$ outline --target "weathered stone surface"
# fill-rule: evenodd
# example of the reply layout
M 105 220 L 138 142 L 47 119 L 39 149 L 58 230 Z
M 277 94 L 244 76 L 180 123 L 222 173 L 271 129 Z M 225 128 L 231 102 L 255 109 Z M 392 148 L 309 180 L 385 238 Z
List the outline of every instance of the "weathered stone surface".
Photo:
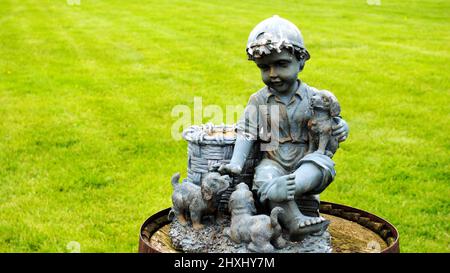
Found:
M 212 225 L 211 223 L 206 223 L 204 230 L 195 231 L 190 224 L 183 226 L 175 219 L 170 226 L 169 236 L 172 238 L 172 246 L 177 250 L 188 253 L 249 253 L 245 244 L 236 244 L 223 234 L 223 229 L 231 224 L 228 216 L 225 216 L 225 218 L 221 224 Z M 330 233 L 326 232 L 320 236 L 308 236 L 300 242 L 288 242 L 287 247 L 280 249 L 276 249 L 274 253 L 328 253 L 332 252 L 331 243 L 331 238 Z M 283 237 L 288 240 L 288 234 L 283 234 Z

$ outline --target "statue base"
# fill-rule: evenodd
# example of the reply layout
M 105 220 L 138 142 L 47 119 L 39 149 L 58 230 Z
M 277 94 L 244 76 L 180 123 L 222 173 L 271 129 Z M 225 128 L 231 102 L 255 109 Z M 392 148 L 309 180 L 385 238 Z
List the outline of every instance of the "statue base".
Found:
M 331 237 L 331 253 L 400 253 L 398 230 L 391 224 L 385 220 L 368 212 L 347 206 L 322 201 L 320 205 L 320 212 L 323 217 L 330 221 L 328 231 L 324 233 L 322 238 L 311 238 L 315 236 L 307 236 L 300 244 L 306 249 L 302 251 L 296 250 L 295 242 L 289 242 L 295 244 L 274 252 L 307 252 L 307 249 L 314 249 L 308 246 L 311 242 L 320 243 L 315 252 L 329 252 L 321 246 L 327 246 L 326 242 L 330 242 Z M 186 235 L 189 233 L 195 233 L 191 225 L 176 227 L 176 221 L 171 222 L 167 219 L 170 207 L 153 215 L 145 221 L 141 228 L 139 243 L 139 253 L 157 253 L 198 252 L 231 252 L 238 253 L 247 251 L 244 245 L 236 245 L 220 232 L 224 227 L 216 226 L 205 226 L 208 230 L 198 231 L 199 234 Z M 211 237 L 212 242 L 218 238 L 223 238 L 219 245 L 213 246 L 205 241 L 205 237 Z M 184 234 L 184 239 L 177 240 L 177 235 Z M 225 251 L 221 251 L 226 247 L 230 247 L 231 244 L 232 248 Z M 200 235 L 202 240 L 196 240 Z M 175 238 L 172 242 L 171 237 Z
M 204 228 L 200 230 L 194 230 L 190 224 L 184 226 L 180 224 L 176 217 L 170 225 L 169 234 L 171 239 L 173 248 L 181 252 L 190 253 L 252 253 L 248 251 L 245 243 L 238 244 L 222 233 L 225 228 L 230 226 L 230 216 L 225 216 L 219 223 L 210 223 L 206 222 Z M 283 234 L 283 238 L 287 241 L 286 247 L 279 249 L 275 249 L 272 253 L 328 253 L 332 252 L 331 243 L 331 236 L 326 230 L 323 234 L 316 236 L 307 236 L 302 240 L 298 242 L 290 242 L 288 234 Z

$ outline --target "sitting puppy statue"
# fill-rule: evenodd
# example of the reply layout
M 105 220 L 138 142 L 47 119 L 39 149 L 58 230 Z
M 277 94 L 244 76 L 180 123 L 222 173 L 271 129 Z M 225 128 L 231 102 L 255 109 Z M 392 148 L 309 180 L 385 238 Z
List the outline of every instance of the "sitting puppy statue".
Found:
M 248 243 L 247 249 L 254 252 L 274 252 L 274 246 L 277 248 L 282 248 L 286 246 L 286 242 L 282 237 L 282 229 L 278 221 L 278 217 L 280 213 L 283 213 L 283 209 L 279 207 L 273 208 L 271 212 L 270 217 L 266 215 L 253 215 L 257 212 L 254 203 L 253 194 L 245 183 L 241 183 L 236 186 L 236 190 L 231 194 L 229 202 L 229 209 L 232 215 L 231 220 L 231 226 L 224 229 L 224 234 L 228 236 L 232 240 L 237 243 Z
M 222 176 L 216 172 L 210 172 L 201 180 L 201 187 L 193 183 L 184 181 L 180 185 L 179 183 L 180 173 L 173 174 L 171 182 L 173 187 L 172 202 L 172 209 L 169 215 L 169 219 L 174 215 L 183 226 L 187 224 L 185 213 L 189 212 L 193 227 L 196 231 L 201 229 L 205 226 L 201 222 L 203 216 L 208 215 L 213 215 L 217 212 L 216 199 L 229 187 L 231 180 L 227 174 Z
M 339 144 L 337 138 L 332 135 L 333 117 L 337 117 L 340 113 L 340 106 L 335 96 L 331 92 L 324 90 L 320 90 L 311 97 L 310 106 L 312 113 L 312 118 L 308 121 L 309 137 L 309 146 L 308 153 L 317 152 L 324 154 L 332 158 L 337 149 Z

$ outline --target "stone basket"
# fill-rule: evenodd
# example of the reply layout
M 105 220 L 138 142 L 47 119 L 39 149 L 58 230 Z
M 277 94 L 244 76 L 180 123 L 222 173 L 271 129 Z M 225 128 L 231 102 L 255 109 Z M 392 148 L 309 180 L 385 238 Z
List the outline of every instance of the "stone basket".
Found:
M 229 163 L 232 156 L 237 134 L 235 125 L 214 125 L 209 123 L 199 126 L 195 125 L 188 128 L 183 131 L 182 136 L 188 143 L 188 160 L 187 181 L 200 185 L 202 177 L 211 171 L 212 166 L 218 163 Z M 251 150 L 245 163 L 241 174 L 237 176 L 232 176 L 232 183 L 219 201 L 218 207 L 220 211 L 227 212 L 228 200 L 236 185 L 242 182 L 246 183 L 251 189 L 254 172 L 254 169 L 260 159 L 260 155 L 257 145 Z

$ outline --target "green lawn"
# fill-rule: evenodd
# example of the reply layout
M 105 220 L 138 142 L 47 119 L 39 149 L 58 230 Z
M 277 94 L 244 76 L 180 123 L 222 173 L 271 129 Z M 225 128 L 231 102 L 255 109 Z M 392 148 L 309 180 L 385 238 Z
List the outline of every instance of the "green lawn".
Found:
M 65 0 L 1 0 L 0 5 L 0 252 L 67 252 L 67 244 L 72 241 L 80 242 L 82 252 L 136 252 L 140 225 L 151 214 L 170 206 L 170 176 L 178 171 L 186 175 L 186 142 L 171 139 L 171 126 L 177 120 L 171 116 L 172 107 L 181 103 L 193 108 L 194 96 L 202 97 L 204 105 L 245 105 L 250 95 L 262 86 L 258 69 L 253 63 L 246 60 L 245 47 L 249 32 L 261 20 L 276 14 L 291 20 L 301 29 L 312 57 L 299 77 L 310 85 L 335 92 L 341 103 L 342 113 L 351 128 L 350 137 L 336 154 L 337 178 L 320 198 L 370 211 L 389 220 L 400 230 L 402 252 L 450 252 L 450 80 L 450 1 L 381 1 L 381 6 L 368 5 L 365 1 L 161 1 L 117 0 L 105 1 L 81 0 L 81 5 L 69 6 Z

